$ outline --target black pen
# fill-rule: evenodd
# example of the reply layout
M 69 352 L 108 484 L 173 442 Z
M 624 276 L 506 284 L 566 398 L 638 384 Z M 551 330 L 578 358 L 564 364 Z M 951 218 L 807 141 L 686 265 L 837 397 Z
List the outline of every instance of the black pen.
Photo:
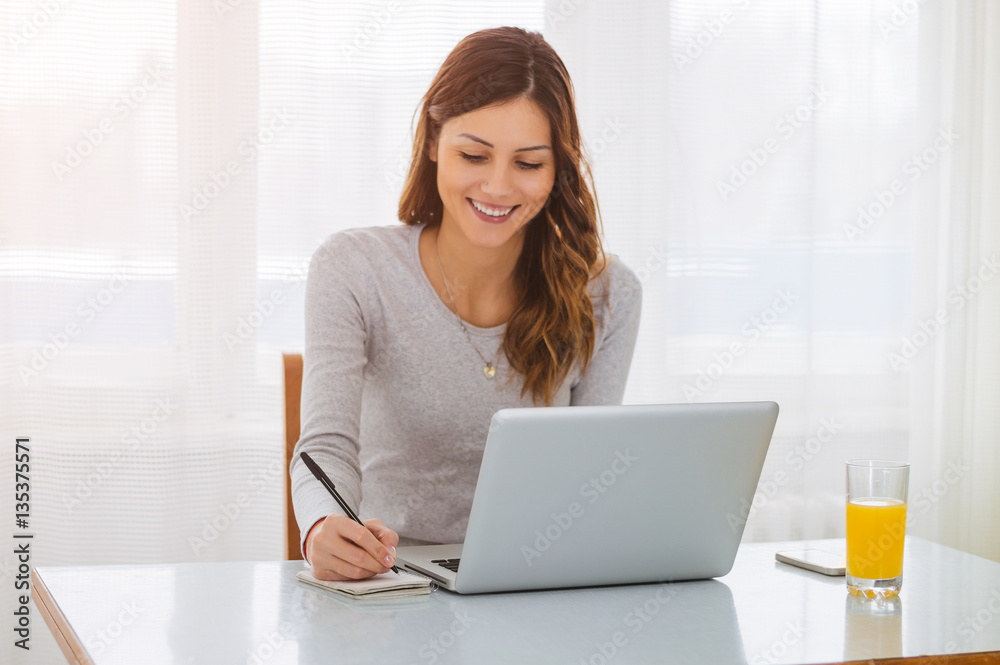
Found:
M 300 457 L 313 474 L 329 492 L 335 499 L 348 516 L 360 525 L 365 526 L 362 522 L 336 490 L 334 484 L 327 475 L 311 457 L 305 452 L 301 452 Z M 398 574 L 400 572 L 394 564 L 390 569 Z

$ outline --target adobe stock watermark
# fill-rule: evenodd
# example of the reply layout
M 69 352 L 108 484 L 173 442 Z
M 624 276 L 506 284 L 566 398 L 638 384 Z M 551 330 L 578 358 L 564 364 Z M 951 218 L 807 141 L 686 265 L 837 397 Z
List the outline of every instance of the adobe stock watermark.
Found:
M 282 617 L 290 617 L 291 621 L 281 621 L 278 626 L 278 631 L 266 633 L 256 646 L 247 649 L 247 665 L 261 665 L 271 659 L 281 648 L 286 642 L 295 638 L 299 631 L 304 628 L 312 616 L 318 612 L 323 612 L 332 603 L 331 594 L 306 585 L 296 585 L 293 591 L 291 600 L 287 608 L 283 608 Z
M 103 654 L 125 631 L 127 627 L 133 624 L 144 610 L 134 601 L 129 603 L 121 602 L 121 609 L 116 618 L 107 624 L 104 628 L 97 631 L 86 639 L 88 649 L 92 655 L 97 656 Z
M 122 433 L 119 440 L 123 447 L 113 452 L 107 459 L 96 463 L 91 471 L 77 481 L 77 485 L 73 494 L 64 493 L 63 500 L 67 513 L 71 515 L 77 508 L 107 481 L 112 477 L 124 458 L 133 452 L 158 430 L 161 424 L 173 414 L 175 407 L 167 400 L 155 398 L 152 413 L 137 424 Z
M 247 481 L 248 490 L 241 492 L 231 501 L 227 503 L 219 503 L 213 517 L 202 521 L 202 529 L 199 534 L 188 538 L 188 543 L 195 555 L 199 555 L 205 550 L 211 547 L 245 512 L 252 504 L 254 498 L 262 493 L 276 480 L 281 481 L 286 470 L 283 460 L 276 460 L 267 466 L 254 471 L 248 476 Z
M 114 272 L 106 287 L 101 289 L 93 296 L 87 297 L 76 309 L 77 318 L 83 321 L 72 320 L 60 330 L 48 335 L 49 342 L 34 350 L 28 363 L 19 365 L 18 372 L 24 386 L 28 386 L 31 379 L 37 376 L 48 368 L 51 362 L 55 360 L 83 330 L 90 323 L 112 303 L 128 286 L 131 278 L 120 270 Z
M 599 156 L 606 152 L 611 145 L 617 141 L 629 125 L 620 120 L 617 115 L 612 118 L 605 118 L 603 127 L 599 136 L 591 140 L 583 137 L 581 147 L 591 166 L 597 163 Z M 578 178 L 584 178 L 582 170 L 578 174 L 575 169 L 562 169 L 554 179 L 552 188 L 538 215 L 551 206 L 563 195 L 574 196 L 574 188 L 578 183 Z
M 589 655 L 579 658 L 577 665 L 606 665 L 616 658 L 620 651 L 629 644 L 629 639 L 642 631 L 677 593 L 676 589 L 670 582 L 660 582 L 654 595 L 641 604 L 635 606 L 623 616 L 622 621 L 626 630 L 615 630 L 606 640 L 595 642 L 594 648 Z
M 493 71 L 486 74 L 480 74 L 477 79 L 478 84 L 470 96 L 459 104 L 455 110 L 455 118 L 480 108 L 499 85 L 493 80 Z M 412 144 L 397 152 L 395 167 L 383 171 L 383 176 L 389 189 L 394 192 L 404 183 L 410 169 L 413 158 Z M 422 149 L 419 158 L 427 160 L 426 150 Z M 432 137 L 428 136 L 426 140 L 430 141 Z
M 67 146 L 62 161 L 53 160 L 52 165 L 53 172 L 60 182 L 82 164 L 86 158 L 93 154 L 104 141 L 106 137 L 115 131 L 163 81 L 163 67 L 160 65 L 146 66 L 142 80 L 112 102 L 110 109 L 110 113 L 90 128 L 81 131 L 83 138 L 74 144 Z
M 559 198 L 565 194 L 573 197 L 574 187 L 578 182 L 577 175 L 575 171 L 568 169 L 562 169 L 554 180 L 553 187 L 541 210 L 545 210 L 552 206 Z
M 918 491 L 911 492 L 908 501 L 906 527 L 910 528 L 919 517 L 927 514 L 949 493 L 952 488 L 960 483 L 972 470 L 961 458 L 948 460 L 946 467 L 940 478 L 936 479 L 930 486 L 922 488 Z
M 594 160 L 606 151 L 610 145 L 617 141 L 624 131 L 630 126 L 620 120 L 617 115 L 612 118 L 606 118 L 603 125 L 599 136 L 591 140 L 587 140 L 585 143 L 587 151 Z
M 889 35 L 899 31 L 912 18 L 918 14 L 920 6 L 926 0 L 904 0 L 900 3 L 894 4 L 892 10 L 889 15 L 888 19 L 882 18 L 877 21 L 876 25 L 884 40 L 888 40 Z
M 245 0 L 213 0 L 212 4 L 213 8 L 218 18 L 223 18 L 228 14 L 233 12 L 240 6 L 244 4 Z
M 954 630 L 961 636 L 964 643 L 969 643 L 991 623 L 1000 613 L 1000 589 L 994 587 L 986 601 L 974 614 L 963 618 Z M 957 651 L 959 647 L 953 640 L 945 644 L 945 649 L 949 654 Z
M 713 360 L 706 368 L 697 370 L 697 377 L 693 383 L 686 383 L 682 389 L 685 399 L 690 403 L 704 396 L 725 373 L 729 371 L 744 354 L 763 334 L 780 320 L 780 316 L 788 311 L 799 298 L 795 295 L 788 288 L 778 290 L 772 304 L 748 320 L 740 329 L 741 334 L 746 337 L 746 341 L 733 341 L 725 351 L 713 353 Z
M 740 510 L 735 513 L 731 512 L 726 515 L 727 523 L 734 534 L 740 533 L 749 519 L 770 502 L 792 478 L 782 467 L 774 471 L 770 479 L 759 482 L 753 497 L 749 501 L 744 497 L 740 499 Z M 784 463 L 795 472 L 799 471 L 810 461 L 818 455 L 825 445 L 831 442 L 844 425 L 838 422 L 835 417 L 826 417 L 821 419 L 820 424 L 813 436 L 809 437 L 801 444 L 794 445 L 784 458 Z
M 673 61 L 679 72 L 683 72 L 685 67 L 692 65 L 709 48 L 720 38 L 726 28 L 736 15 L 733 11 L 724 10 L 713 17 L 705 20 L 702 24 L 701 28 L 693 37 L 689 37 L 684 43 L 680 51 L 673 54 Z M 742 10 L 749 6 L 751 0 L 733 0 L 733 4 Z
M 767 164 L 771 157 L 779 151 L 783 143 L 787 143 L 799 129 L 805 126 L 833 95 L 822 85 L 814 90 L 804 103 L 785 113 L 774 124 L 774 133 L 758 145 L 747 149 L 747 158 L 732 168 L 727 180 L 717 180 L 717 190 L 724 203 L 740 189 Z
M 240 319 L 236 324 L 236 330 L 232 332 L 226 332 L 222 334 L 222 339 L 231 353 L 235 348 L 244 342 L 251 340 L 258 329 L 277 312 L 280 307 L 285 304 L 285 300 L 288 296 L 288 292 L 272 288 L 265 298 L 256 298 L 250 313 Z M 296 273 L 300 278 L 294 281 L 289 289 L 296 289 L 305 282 L 305 276 L 300 268 Z
M 551 549 L 554 543 L 572 528 L 575 522 L 586 514 L 586 507 L 578 501 L 571 501 L 564 512 L 551 513 L 551 522 L 545 526 L 535 530 L 535 539 L 531 545 L 523 544 L 520 549 L 528 567 L 533 566 L 533 561 Z M 600 500 L 631 467 L 639 459 L 626 450 L 615 450 L 615 457 L 609 466 L 599 474 L 590 478 L 580 486 L 579 493 L 589 506 Z
M 644 264 L 635 269 L 636 276 L 641 283 L 645 283 L 655 274 L 668 265 L 668 257 L 664 247 L 661 245 L 655 248 L 648 247 L 649 256 L 646 259 Z
M 304 585 L 298 585 L 293 593 L 293 600 L 290 612 L 291 616 L 295 619 L 298 624 L 305 624 L 312 615 L 326 607 L 332 602 L 328 594 Z
M 288 641 L 294 637 L 294 628 L 291 623 L 283 621 L 279 623 L 277 632 L 273 631 L 265 634 L 255 647 L 251 647 L 247 649 L 247 657 L 246 661 L 247 665 L 262 665 L 275 655 Z
M 453 613 L 454 619 L 447 628 L 443 630 L 436 636 L 424 642 L 417 650 L 418 655 L 431 665 L 437 662 L 441 656 L 457 643 L 459 638 L 466 633 L 471 625 L 477 622 L 477 618 L 470 616 L 466 610 L 455 610 Z
M 881 217 L 908 191 L 907 187 L 919 180 L 942 155 L 950 150 L 958 136 L 948 127 L 939 129 L 931 145 L 920 152 L 912 154 L 902 165 L 902 173 L 907 179 L 895 178 L 883 189 L 878 189 L 873 192 L 873 200 L 866 205 L 858 208 L 856 221 L 852 224 L 844 224 L 843 229 L 848 241 L 852 244 L 870 230 Z
M 189 203 L 179 203 L 179 212 L 185 222 L 190 222 L 192 218 L 205 211 L 220 194 L 225 191 L 243 170 L 243 166 L 254 161 L 260 152 L 278 136 L 296 118 L 284 108 L 272 114 L 265 126 L 248 136 L 238 144 L 237 153 L 243 157 L 242 161 L 234 159 L 227 161 L 224 167 L 213 172 L 210 178 L 200 186 L 193 188 Z
M 585 0 L 561 0 L 555 9 L 548 9 L 545 14 L 546 30 L 557 30 L 561 24 L 569 20 L 576 12 L 581 5 L 584 4 Z M 549 2 L 545 6 L 550 7 Z
M 15 54 L 22 47 L 39 34 L 62 9 L 68 3 L 64 0 L 61 2 L 57 0 L 44 0 L 38 4 L 38 9 L 30 16 L 25 18 L 19 30 L 7 33 L 7 40 Z
M 850 557 L 849 570 L 858 577 L 865 578 L 871 578 L 876 577 L 874 565 L 880 561 L 887 553 L 895 549 L 896 544 L 903 540 L 905 536 L 905 525 L 894 521 L 885 521 L 882 525 L 881 532 L 872 539 L 868 539 L 864 555 L 855 554 Z M 851 593 L 855 595 L 856 591 L 852 588 Z
M 286 301 L 289 291 L 299 288 L 307 280 L 308 266 L 308 261 L 285 275 L 285 280 L 293 282 L 287 290 L 272 289 L 266 297 L 255 299 L 251 312 L 239 320 L 234 331 L 223 333 L 223 340 L 230 352 L 243 343 L 252 339 L 257 329 L 273 316 Z
M 785 628 L 780 637 L 773 642 L 770 646 L 753 655 L 748 661 L 750 665 L 762 665 L 773 664 L 781 662 L 788 653 L 790 648 L 799 642 L 803 635 L 801 623 L 797 618 L 794 622 L 786 622 Z
M 939 334 L 950 321 L 953 312 L 962 310 L 971 300 L 977 296 L 987 283 L 991 281 L 1000 269 L 996 254 L 982 261 L 974 274 L 951 289 L 947 295 L 948 308 L 938 308 L 933 316 L 920 321 L 915 331 L 901 340 L 898 351 L 890 351 L 887 355 L 887 362 L 896 373 L 909 364 L 911 360 Z
M 343 45 L 342 50 L 345 59 L 349 62 L 357 55 L 371 45 L 382 32 L 391 22 L 394 16 L 402 7 L 399 1 L 391 0 L 384 8 L 372 14 L 363 27 L 355 27 L 352 43 Z
M 393 165 L 383 169 L 383 179 L 386 184 L 388 190 L 395 193 L 401 189 L 409 172 L 412 160 L 412 143 L 407 143 L 393 151 L 395 156 L 383 163 L 383 165 Z

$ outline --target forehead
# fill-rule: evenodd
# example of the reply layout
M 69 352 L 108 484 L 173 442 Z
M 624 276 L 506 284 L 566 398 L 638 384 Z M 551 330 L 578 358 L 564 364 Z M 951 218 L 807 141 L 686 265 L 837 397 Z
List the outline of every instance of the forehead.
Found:
M 480 108 L 449 120 L 442 126 L 442 134 L 449 139 L 461 141 L 472 141 L 458 135 L 464 133 L 472 134 L 498 147 L 522 147 L 530 145 L 545 144 L 550 143 L 550 128 L 548 119 L 539 106 L 531 100 L 520 99 L 502 104 Z

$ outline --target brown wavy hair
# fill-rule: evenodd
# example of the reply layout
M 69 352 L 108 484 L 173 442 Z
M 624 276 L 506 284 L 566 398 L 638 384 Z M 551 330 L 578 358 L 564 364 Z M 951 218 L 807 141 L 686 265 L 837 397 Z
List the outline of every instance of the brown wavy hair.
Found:
M 586 371 L 595 347 L 595 316 L 587 285 L 605 269 L 605 256 L 600 238 L 601 224 L 591 170 L 583 150 L 575 110 L 573 86 L 564 63 L 540 34 L 515 27 L 499 27 L 476 32 L 462 39 L 447 57 L 421 101 L 410 163 L 397 212 L 402 223 L 440 225 L 444 207 L 437 188 L 437 165 L 428 155 L 446 121 L 479 108 L 525 99 L 533 101 L 549 119 L 557 177 L 547 200 L 537 215 L 526 225 L 522 250 L 515 268 L 516 303 L 505 330 L 502 348 L 512 368 L 524 378 L 521 396 L 531 389 L 533 402 L 548 405 L 575 361 Z

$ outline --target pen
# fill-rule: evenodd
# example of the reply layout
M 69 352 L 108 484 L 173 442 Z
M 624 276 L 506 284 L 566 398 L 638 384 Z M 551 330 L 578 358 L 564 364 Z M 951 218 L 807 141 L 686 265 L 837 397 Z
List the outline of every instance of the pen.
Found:
M 336 490 L 334 484 L 327 475 L 311 457 L 305 452 L 301 452 L 300 457 L 312 473 L 329 492 L 334 498 L 347 515 L 360 525 L 365 526 L 362 522 Z M 397 574 L 400 572 L 394 564 L 390 569 Z

